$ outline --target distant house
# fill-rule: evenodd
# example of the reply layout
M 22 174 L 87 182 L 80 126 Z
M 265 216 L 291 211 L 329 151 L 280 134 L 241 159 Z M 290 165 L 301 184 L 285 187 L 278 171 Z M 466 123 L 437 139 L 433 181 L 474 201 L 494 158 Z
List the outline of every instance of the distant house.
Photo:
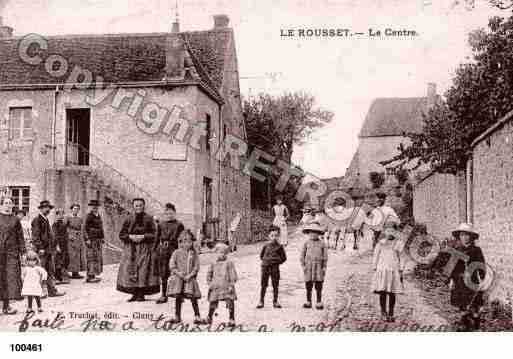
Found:
M 19 53 L 24 38 L 12 36 L 12 28 L 0 25 L 0 187 L 12 197 L 17 205 L 35 214 L 40 200 L 47 199 L 66 209 L 74 202 L 80 203 L 85 212 L 89 199 L 100 199 L 106 209 L 130 209 L 133 197 L 145 197 L 149 213 L 159 215 L 165 202 L 176 204 L 179 219 L 195 232 L 203 230 L 212 236 L 212 231 L 226 230 L 232 219 L 240 217 L 239 231 L 249 233 L 250 190 L 249 177 L 216 160 L 216 153 L 226 136 L 230 134 L 245 139 L 234 33 L 226 15 L 215 15 L 213 28 L 204 31 L 180 32 L 178 22 L 173 23 L 171 32 L 140 34 L 71 35 L 45 37 L 45 46 L 35 43 L 25 50 L 30 59 L 42 58 L 42 62 L 27 63 Z M 149 133 L 140 129 L 156 116 L 165 113 L 165 119 L 177 121 L 170 131 L 191 131 L 177 117 L 203 125 L 204 131 L 196 147 L 175 140 L 159 131 Z M 67 81 L 76 67 L 89 71 L 97 85 L 66 88 Z M 93 104 L 89 101 L 91 97 L 105 99 Z M 173 112 L 177 105 L 181 113 Z M 156 106 L 167 110 L 158 112 Z
M 422 113 L 435 104 L 439 97 L 436 93 L 436 84 L 429 83 L 426 97 L 398 98 L 377 98 L 372 102 L 359 134 L 359 142 L 358 147 L 346 172 L 347 181 L 353 182 L 356 177 L 362 185 L 370 186 L 369 176 L 370 172 L 383 172 L 387 183 L 395 182 L 393 164 L 385 166 L 380 162 L 393 158 L 398 152 L 399 145 L 408 143 L 407 133 L 420 133 L 422 129 Z

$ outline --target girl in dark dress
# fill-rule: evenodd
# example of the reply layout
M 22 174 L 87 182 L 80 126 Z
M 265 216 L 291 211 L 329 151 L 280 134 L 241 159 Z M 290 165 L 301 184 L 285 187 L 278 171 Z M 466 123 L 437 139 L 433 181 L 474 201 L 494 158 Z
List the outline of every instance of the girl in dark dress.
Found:
M 3 302 L 2 310 L 3 314 L 13 315 L 18 312 L 10 306 L 10 300 L 15 299 L 21 299 L 22 280 L 21 277 L 21 255 L 25 253 L 25 244 L 22 226 L 19 220 L 16 216 L 12 215 L 13 203 L 11 199 L 7 197 L 0 197 L 0 298 Z
M 483 253 L 479 247 L 475 245 L 475 241 L 479 238 L 479 234 L 469 224 L 463 223 L 452 234 L 459 239 L 462 246 L 458 249 L 467 259 L 459 259 L 454 268 L 451 275 L 452 287 L 450 301 L 452 305 L 465 312 L 477 313 L 483 304 L 483 293 L 480 287 L 485 278 L 485 261 Z M 470 275 L 470 282 L 465 283 L 465 275 Z

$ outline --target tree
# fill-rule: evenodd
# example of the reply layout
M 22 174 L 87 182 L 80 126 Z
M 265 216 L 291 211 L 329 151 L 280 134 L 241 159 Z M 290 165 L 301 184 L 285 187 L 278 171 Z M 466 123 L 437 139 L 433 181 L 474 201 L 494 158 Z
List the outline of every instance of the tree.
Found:
M 513 17 L 506 19 L 499 17 L 489 19 L 488 30 L 480 29 L 470 33 L 469 41 L 473 54 L 473 62 L 459 65 L 451 86 L 444 95 L 445 100 L 435 106 L 424 115 L 424 128 L 422 134 L 407 134 L 411 141 L 410 145 L 399 147 L 399 155 L 384 163 L 398 162 L 397 167 L 401 168 L 407 163 L 417 162 L 417 166 L 426 163 L 436 172 L 453 174 L 465 169 L 466 162 L 471 153 L 471 142 L 510 110 L 513 102 Z
M 403 186 L 409 178 L 409 174 L 407 169 L 402 168 L 398 170 L 397 170 L 395 174 L 395 177 L 399 185 Z
M 294 93 L 285 93 L 279 96 L 262 93 L 256 96 L 245 99 L 243 105 L 246 122 L 248 142 L 251 151 L 256 147 L 275 157 L 276 161 L 268 164 L 277 168 L 271 174 L 262 173 L 267 179 L 264 183 L 252 178 L 252 203 L 257 208 L 269 207 L 269 197 L 273 198 L 279 193 L 274 188 L 278 180 L 279 175 L 283 170 L 277 167 L 277 159 L 290 163 L 295 145 L 301 144 L 316 130 L 331 122 L 334 116 L 332 112 L 318 107 L 314 96 L 304 92 L 296 92 Z M 295 193 L 294 187 L 299 187 L 303 175 L 299 175 L 289 181 L 287 188 L 280 194 L 290 207 Z M 303 171 L 296 167 L 299 173 Z
M 385 181 L 384 173 L 380 172 L 376 172 L 374 171 L 369 173 L 369 179 L 372 185 L 372 188 L 376 189 L 381 187 Z

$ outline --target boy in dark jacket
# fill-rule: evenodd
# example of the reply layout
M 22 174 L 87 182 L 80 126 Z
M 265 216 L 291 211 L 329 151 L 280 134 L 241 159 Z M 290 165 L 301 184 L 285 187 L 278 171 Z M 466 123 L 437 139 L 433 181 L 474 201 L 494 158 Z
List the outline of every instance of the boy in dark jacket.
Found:
M 271 226 L 268 233 L 269 241 L 262 249 L 260 256 L 262 261 L 261 284 L 260 301 L 257 307 L 259 309 L 264 307 L 264 302 L 267 286 L 268 286 L 269 278 L 271 278 L 273 289 L 273 308 L 282 308 L 278 300 L 278 294 L 280 275 L 279 266 L 286 261 L 286 254 L 283 246 L 279 242 L 280 232 L 280 228 L 275 226 Z

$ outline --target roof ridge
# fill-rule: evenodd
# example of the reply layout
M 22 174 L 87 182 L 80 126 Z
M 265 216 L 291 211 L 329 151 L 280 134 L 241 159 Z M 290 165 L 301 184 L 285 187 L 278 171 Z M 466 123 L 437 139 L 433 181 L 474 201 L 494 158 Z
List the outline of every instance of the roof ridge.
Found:
M 160 37 L 174 34 L 170 32 L 149 32 L 147 33 L 102 33 L 96 34 L 92 33 L 88 34 L 69 34 L 47 35 L 37 35 L 50 39 L 63 39 L 86 38 L 105 38 L 128 37 Z M 232 28 L 223 28 L 221 29 L 198 30 L 188 31 L 182 31 L 178 33 L 179 35 L 184 34 L 196 34 L 221 32 L 227 32 Z M 0 38 L 0 41 L 9 41 L 15 40 L 22 39 L 31 34 L 36 34 L 34 33 L 29 33 L 24 35 L 16 36 L 5 38 Z

